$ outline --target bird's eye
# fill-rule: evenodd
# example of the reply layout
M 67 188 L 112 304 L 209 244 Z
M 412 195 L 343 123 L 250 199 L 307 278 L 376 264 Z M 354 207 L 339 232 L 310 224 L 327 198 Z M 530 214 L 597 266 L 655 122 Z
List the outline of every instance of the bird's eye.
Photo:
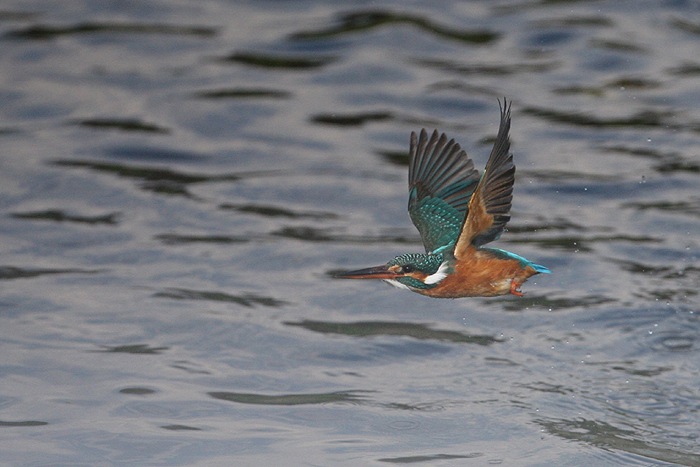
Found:
M 409 264 L 402 266 L 401 271 L 404 273 L 410 273 L 414 271 L 415 269 L 415 267 L 413 265 Z

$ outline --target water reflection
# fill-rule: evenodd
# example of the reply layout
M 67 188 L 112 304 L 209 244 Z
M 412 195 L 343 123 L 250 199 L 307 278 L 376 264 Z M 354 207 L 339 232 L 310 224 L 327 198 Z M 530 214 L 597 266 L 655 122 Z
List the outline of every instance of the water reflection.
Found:
M 488 44 L 499 39 L 500 33 L 485 29 L 471 31 L 464 29 L 460 30 L 441 25 L 425 17 L 398 12 L 377 10 L 370 10 L 337 15 L 332 26 L 314 31 L 299 31 L 290 36 L 290 40 L 324 40 L 356 33 L 365 32 L 376 28 L 401 25 L 410 25 L 422 31 L 442 39 L 452 40 L 469 44 Z
M 361 403 L 365 398 L 366 391 L 336 391 L 338 392 L 271 395 L 251 393 L 221 392 L 211 392 L 207 394 L 215 399 L 244 404 L 273 405 L 283 405 L 288 406 L 314 404 L 345 403 Z
M 297 54 L 291 55 L 271 54 L 259 52 L 258 53 L 246 52 L 236 52 L 219 59 L 220 62 L 227 62 L 247 65 L 250 66 L 277 69 L 298 69 L 302 70 L 313 69 L 325 66 L 337 60 L 333 57 L 303 56 Z
M 5 265 L 0 267 L 0 280 L 28 279 L 48 275 L 79 274 L 96 274 L 103 271 L 75 268 L 49 268 L 21 267 Z
M 647 442 L 639 438 L 639 427 L 620 428 L 603 421 L 584 419 L 576 420 L 534 420 L 550 433 L 563 438 L 608 449 L 617 450 L 642 456 L 664 462 L 676 463 L 682 465 L 697 465 L 700 461 L 700 455 L 676 449 L 670 449 Z
M 148 344 L 127 344 L 129 345 L 106 346 L 101 346 L 104 348 L 99 352 L 110 353 L 121 353 L 143 355 L 148 355 L 159 354 L 169 349 L 168 347 L 155 347 Z
M 228 181 L 238 181 L 246 178 L 270 174 L 270 171 L 262 172 L 217 174 L 190 173 L 165 167 L 158 167 L 84 160 L 55 160 L 51 164 L 62 167 L 81 169 L 86 169 L 97 172 L 111 174 L 122 178 L 138 180 L 142 189 L 165 195 L 176 195 L 191 198 L 197 198 L 188 191 L 188 185 L 202 183 Z M 148 148 L 143 148 L 143 153 L 148 157 L 145 153 L 149 152 Z M 160 158 L 160 153 L 155 157 Z
M 279 307 L 289 303 L 272 297 L 263 296 L 251 293 L 246 293 L 238 295 L 234 295 L 222 292 L 197 290 L 177 288 L 170 288 L 165 290 L 157 292 L 153 295 L 155 297 L 182 300 L 194 300 L 217 301 L 231 303 L 247 307 L 263 306 L 268 307 Z
M 338 334 L 359 337 L 388 336 L 402 336 L 420 340 L 433 340 L 464 344 L 474 344 L 487 346 L 503 341 L 498 338 L 486 335 L 471 335 L 456 331 L 432 329 L 429 325 L 405 322 L 388 322 L 378 321 L 356 322 L 343 322 L 345 323 L 304 320 L 300 322 L 284 322 L 289 326 L 297 326 L 312 331 L 325 334 Z
M 43 221 L 64 222 L 93 225 L 99 225 L 103 224 L 110 225 L 114 225 L 118 224 L 121 213 L 111 213 L 102 215 L 92 216 L 70 214 L 62 210 L 54 209 L 50 209 L 42 211 L 22 212 L 11 213 L 11 217 L 18 219 L 37 220 Z
M 137 34 L 173 35 L 184 36 L 209 37 L 213 36 L 218 32 L 215 28 L 199 26 L 183 26 L 152 23 L 153 24 L 96 22 L 85 22 L 69 26 L 53 26 L 40 24 L 21 29 L 16 29 L 6 33 L 6 37 L 24 40 L 48 40 L 68 35 L 99 34 L 103 33 L 132 35 Z
M 136 119 L 99 118 L 87 118 L 74 121 L 74 124 L 88 128 L 109 130 L 111 129 L 129 132 L 141 132 L 159 134 L 166 134 L 170 133 L 170 129 Z
M 423 455 L 407 456 L 388 458 L 380 458 L 376 461 L 395 464 L 401 464 L 428 463 L 444 460 L 446 461 L 464 459 L 471 459 L 483 457 L 484 453 L 471 453 L 469 454 L 441 454 Z

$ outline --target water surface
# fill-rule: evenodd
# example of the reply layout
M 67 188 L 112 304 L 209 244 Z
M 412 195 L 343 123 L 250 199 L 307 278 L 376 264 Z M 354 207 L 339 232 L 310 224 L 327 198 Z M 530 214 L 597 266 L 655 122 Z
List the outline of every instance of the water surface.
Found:
M 0 421 L 3 461 L 13 465 L 700 465 L 700 373 L 698 299 L 700 241 L 700 108 L 698 48 L 700 8 L 692 2 L 442 2 L 431 6 L 417 2 L 205 2 L 9 1 L 0 9 L 0 145 L 1 332 Z M 551 268 L 553 275 L 536 277 L 524 286 L 525 296 L 437 301 L 375 283 L 332 280 L 332 271 L 374 265 L 423 248 L 405 210 L 408 134 L 423 127 L 441 129 L 457 139 L 482 169 L 498 126 L 498 97 L 513 99 L 512 143 L 518 168 L 511 224 L 497 244 Z

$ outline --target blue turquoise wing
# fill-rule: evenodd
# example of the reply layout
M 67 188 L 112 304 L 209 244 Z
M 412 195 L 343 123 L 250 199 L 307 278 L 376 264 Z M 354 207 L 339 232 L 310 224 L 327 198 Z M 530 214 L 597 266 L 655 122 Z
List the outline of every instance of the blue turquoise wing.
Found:
M 408 212 L 420 234 L 427 253 L 452 247 L 460 234 L 462 225 L 466 216 L 471 196 L 479 181 L 479 173 L 474 167 L 473 162 L 453 139 L 448 140 L 446 134 L 439 134 L 436 129 L 429 138 L 426 129 L 422 129 L 419 136 L 412 132 L 410 141 L 409 194 Z

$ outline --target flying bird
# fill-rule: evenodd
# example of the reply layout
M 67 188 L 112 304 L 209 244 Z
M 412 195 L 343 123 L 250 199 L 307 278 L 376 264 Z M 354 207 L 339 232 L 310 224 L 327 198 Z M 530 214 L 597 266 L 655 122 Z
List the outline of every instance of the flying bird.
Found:
M 482 177 L 474 167 L 474 163 L 454 140 L 434 130 L 430 137 L 424 128 L 419 135 L 412 131 L 410 138 L 409 192 L 408 211 L 413 223 L 419 231 L 426 252 L 405 254 L 396 257 L 384 265 L 341 273 L 334 277 L 350 279 L 381 279 L 395 286 L 435 298 L 450 298 L 507 295 L 523 296 L 520 286 L 533 275 L 551 272 L 547 268 L 509 251 L 484 246 L 500 237 L 510 217 L 515 168 L 510 150 L 509 132 L 511 121 L 511 105 L 504 99 L 502 106 L 499 99 L 501 118 L 497 136 Z

